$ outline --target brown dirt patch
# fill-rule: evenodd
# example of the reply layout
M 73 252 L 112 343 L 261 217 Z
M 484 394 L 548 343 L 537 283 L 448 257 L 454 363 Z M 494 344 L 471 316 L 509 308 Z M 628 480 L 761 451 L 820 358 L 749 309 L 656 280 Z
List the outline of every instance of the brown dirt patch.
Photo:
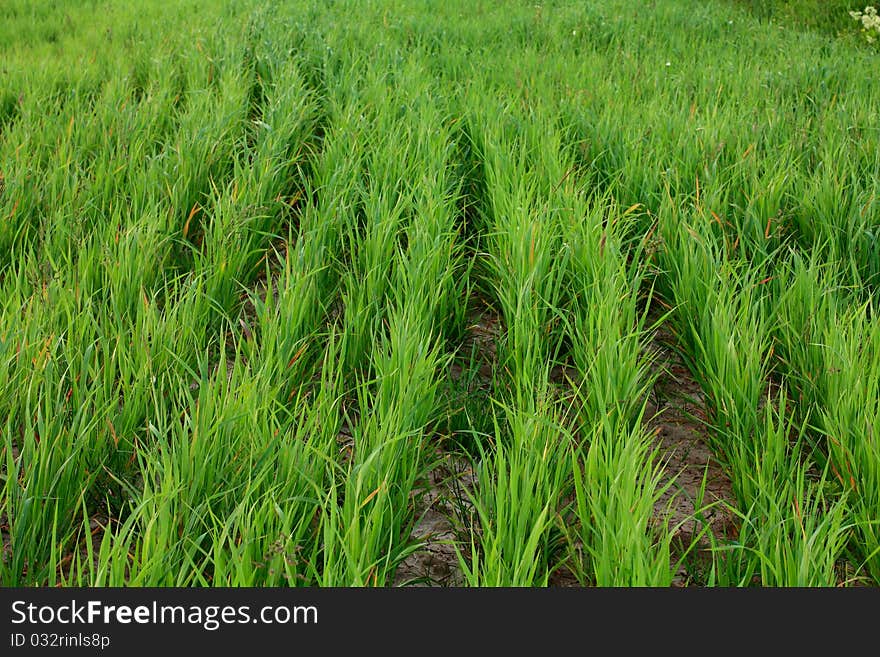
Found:
M 470 465 L 462 458 L 449 453 L 440 455 L 441 463 L 430 474 L 425 493 L 419 500 L 418 519 L 411 535 L 412 539 L 422 543 L 422 547 L 404 560 L 397 569 L 394 586 L 464 586 L 464 580 L 455 547 L 460 533 L 454 519 L 468 513 L 470 505 L 461 487 L 474 487 L 474 474 Z
M 655 504 L 656 518 L 674 530 L 674 544 L 683 550 L 695 542 L 698 552 L 707 550 L 710 544 L 705 532 L 706 526 L 715 537 L 732 537 L 736 525 L 728 506 L 735 504 L 730 480 L 708 445 L 707 416 L 703 392 L 672 347 L 676 338 L 662 324 L 655 332 L 650 347 L 656 357 L 653 367 L 658 376 L 651 399 L 647 403 L 645 423 L 652 433 L 664 468 L 660 486 L 671 484 Z M 690 584 L 682 566 L 676 574 L 673 585 L 682 586 Z

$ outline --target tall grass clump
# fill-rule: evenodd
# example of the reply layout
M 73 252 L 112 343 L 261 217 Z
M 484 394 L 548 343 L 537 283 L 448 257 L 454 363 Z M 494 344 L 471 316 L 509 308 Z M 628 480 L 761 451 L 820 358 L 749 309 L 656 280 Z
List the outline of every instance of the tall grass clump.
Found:
M 852 560 L 859 570 L 877 581 L 878 574 L 877 557 L 880 552 L 877 525 L 877 445 L 874 428 L 877 417 L 878 373 L 876 312 L 871 304 L 862 303 L 855 292 L 842 285 L 839 270 L 815 261 L 794 260 L 790 268 L 782 272 L 777 310 L 778 326 L 776 331 L 782 370 L 799 394 L 799 411 L 810 414 L 809 425 L 814 458 L 825 466 L 847 504 L 847 521 L 853 524 L 853 537 L 848 547 L 852 553 Z
M 494 384 L 500 410 L 491 444 L 481 445 L 477 489 L 473 495 L 478 521 L 473 530 L 470 549 L 460 557 L 469 585 L 516 586 L 546 585 L 552 565 L 553 527 L 563 492 L 571 437 L 550 380 L 551 369 L 561 347 L 560 314 L 566 299 L 565 278 L 569 254 L 563 244 L 564 227 L 551 188 L 566 175 L 555 153 L 562 147 L 551 120 L 537 108 L 525 115 L 516 114 L 514 108 L 484 95 L 469 101 L 475 109 L 469 120 L 475 128 L 471 133 L 482 166 L 486 189 L 485 207 L 481 208 L 481 222 L 486 236 L 483 261 L 477 265 L 487 289 L 497 303 L 505 326 L 498 346 L 500 375 Z
M 456 151 L 448 121 L 437 106 L 436 90 L 427 81 L 419 61 L 390 73 L 406 94 L 389 92 L 392 81 L 383 79 L 376 69 L 364 92 L 374 113 L 361 186 L 361 223 L 352 227 L 348 242 L 351 264 L 344 280 L 345 363 L 357 377 L 350 453 L 340 465 L 340 479 L 326 497 L 321 585 L 385 585 L 392 582 L 398 564 L 418 546 L 411 540 L 415 486 L 431 466 L 430 427 L 439 417 L 440 405 L 438 390 L 447 359 L 443 352 L 454 306 L 463 291 L 458 273 L 462 257 L 457 238 L 457 183 L 450 158 Z M 403 102 L 407 108 L 401 116 L 397 110 Z
M 572 460 L 575 491 L 575 511 L 578 522 L 574 551 L 578 558 L 574 570 L 582 582 L 605 586 L 667 586 L 671 583 L 670 542 L 675 529 L 655 522 L 655 506 L 665 489 L 660 482 L 662 468 L 650 436 L 642 425 L 648 394 L 654 381 L 646 341 L 646 311 L 639 309 L 645 261 L 641 244 L 630 244 L 626 238 L 633 218 L 612 204 L 585 201 L 583 194 L 566 193 L 567 204 L 577 208 L 569 239 L 573 254 L 570 284 L 574 292 L 570 333 L 572 359 L 579 374 L 575 398 L 581 443 Z
M 730 473 L 739 526 L 737 539 L 714 553 L 720 556 L 720 566 L 711 575 L 726 585 L 749 585 L 756 581 L 769 586 L 837 585 L 837 564 L 849 535 L 842 502 L 828 493 L 827 470 L 816 473 L 803 443 L 806 418 L 797 423 L 789 419 L 788 396 L 785 385 L 775 391 L 769 383 L 771 351 L 771 323 L 769 317 L 770 278 L 761 269 L 745 267 L 741 262 L 719 259 L 719 248 L 706 233 L 705 224 L 692 225 L 669 221 L 675 212 L 660 220 L 665 249 L 659 259 L 672 289 L 670 300 L 675 303 L 675 321 L 685 346 L 686 360 L 707 396 L 712 447 Z

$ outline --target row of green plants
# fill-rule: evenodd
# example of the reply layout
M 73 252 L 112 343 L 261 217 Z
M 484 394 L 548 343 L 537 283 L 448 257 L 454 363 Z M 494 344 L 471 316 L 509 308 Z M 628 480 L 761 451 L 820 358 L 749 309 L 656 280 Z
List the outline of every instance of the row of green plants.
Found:
M 459 557 L 468 585 L 547 585 L 557 573 L 568 572 L 584 585 L 670 585 L 674 568 L 670 547 L 674 528 L 654 522 L 655 506 L 663 490 L 658 459 L 642 421 L 652 380 L 646 346 L 643 240 L 632 240 L 633 213 L 620 208 L 610 196 L 593 194 L 551 106 L 545 105 L 540 81 L 529 97 L 510 89 L 495 89 L 493 80 L 485 79 L 467 89 L 460 100 L 468 116 L 466 130 L 478 171 L 476 286 L 498 310 L 502 322 L 493 385 L 494 425 L 486 435 L 476 435 L 476 481 L 471 499 L 476 515 L 468 549 Z

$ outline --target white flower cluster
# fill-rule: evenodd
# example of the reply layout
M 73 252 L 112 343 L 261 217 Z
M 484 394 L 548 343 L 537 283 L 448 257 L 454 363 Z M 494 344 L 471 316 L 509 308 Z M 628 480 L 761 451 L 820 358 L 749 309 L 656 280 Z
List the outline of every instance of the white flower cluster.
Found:
M 850 11 L 849 13 L 852 18 L 861 22 L 867 38 L 869 42 L 873 42 L 876 37 L 870 33 L 875 32 L 880 36 L 880 17 L 877 10 L 874 6 L 867 6 L 863 12 L 857 11 Z

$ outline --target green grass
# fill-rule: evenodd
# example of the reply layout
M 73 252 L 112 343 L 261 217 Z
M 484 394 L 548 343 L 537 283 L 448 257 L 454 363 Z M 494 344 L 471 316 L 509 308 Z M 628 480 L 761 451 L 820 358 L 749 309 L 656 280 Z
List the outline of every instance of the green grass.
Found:
M 862 3 L 857 0 L 736 0 L 758 18 L 773 20 L 785 26 L 814 29 L 834 35 L 852 31 L 854 23 L 848 14 L 850 10 L 863 10 L 867 3 Z
M 876 54 L 857 33 L 848 2 L 656 1 L 636 12 L 623 0 L 481 3 L 383 0 L 374 2 L 152 0 L 135 9 L 117 0 L 44 4 L 13 0 L 0 7 L 0 581 L 1 585 L 392 586 L 408 556 L 426 549 L 416 530 L 428 483 L 447 455 L 466 463 L 473 477 L 461 484 L 454 565 L 467 586 L 548 586 L 562 576 L 586 586 L 669 586 L 679 565 L 701 552 L 691 583 L 699 585 L 830 586 L 880 582 L 880 333 L 876 297 L 880 282 L 880 102 Z M 660 507 L 671 487 L 646 414 L 657 377 L 651 335 L 666 328 L 705 401 L 705 441 L 731 481 L 730 528 L 715 533 L 707 524 L 685 547 Z

